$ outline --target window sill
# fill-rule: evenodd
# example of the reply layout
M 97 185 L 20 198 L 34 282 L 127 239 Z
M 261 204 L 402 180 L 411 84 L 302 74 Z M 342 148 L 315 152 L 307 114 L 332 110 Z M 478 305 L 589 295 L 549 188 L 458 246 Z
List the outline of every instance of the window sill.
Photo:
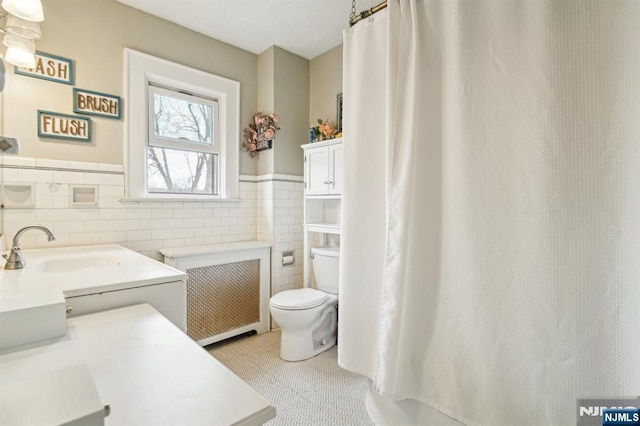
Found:
M 124 204 L 129 203 L 159 202 L 208 202 L 231 203 L 239 203 L 245 200 L 234 198 L 220 198 L 206 195 L 200 196 L 194 195 L 196 196 L 180 197 L 172 196 L 164 197 L 160 196 L 140 197 L 124 197 L 119 199 L 119 202 Z

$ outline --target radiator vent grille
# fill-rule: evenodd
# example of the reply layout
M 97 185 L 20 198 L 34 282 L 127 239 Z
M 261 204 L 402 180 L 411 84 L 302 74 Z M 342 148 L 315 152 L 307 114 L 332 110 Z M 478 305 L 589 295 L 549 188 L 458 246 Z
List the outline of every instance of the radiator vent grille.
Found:
M 260 321 L 260 258 L 238 262 L 187 269 L 187 334 L 196 341 Z

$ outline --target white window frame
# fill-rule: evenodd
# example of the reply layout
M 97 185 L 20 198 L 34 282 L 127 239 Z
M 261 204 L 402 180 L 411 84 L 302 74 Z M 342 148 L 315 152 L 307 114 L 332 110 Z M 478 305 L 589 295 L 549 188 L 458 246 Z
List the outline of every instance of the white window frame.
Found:
M 209 199 L 222 200 L 226 199 L 235 200 L 238 196 L 239 162 L 239 131 L 240 83 L 238 82 L 139 52 L 125 47 L 124 52 L 124 72 L 125 98 L 127 102 L 125 109 L 125 152 L 126 198 L 137 199 L 172 199 L 195 200 Z M 216 99 L 218 106 L 218 137 L 216 151 L 218 155 L 218 170 L 216 178 L 218 183 L 218 195 L 186 194 L 169 194 L 147 193 L 147 149 L 149 138 L 149 82 L 155 85 L 183 91 L 205 98 Z M 184 146 L 176 149 L 189 150 L 187 146 L 195 143 L 185 141 Z

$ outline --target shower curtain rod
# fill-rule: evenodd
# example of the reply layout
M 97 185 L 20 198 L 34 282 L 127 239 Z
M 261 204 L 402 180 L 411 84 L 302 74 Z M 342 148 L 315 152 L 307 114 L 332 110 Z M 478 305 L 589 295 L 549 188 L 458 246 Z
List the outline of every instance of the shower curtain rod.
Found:
M 350 28 L 353 26 L 361 20 L 366 18 L 386 8 L 387 6 L 387 1 L 384 1 L 379 4 L 369 9 L 363 11 L 358 14 L 355 14 L 355 3 L 349 21 Z

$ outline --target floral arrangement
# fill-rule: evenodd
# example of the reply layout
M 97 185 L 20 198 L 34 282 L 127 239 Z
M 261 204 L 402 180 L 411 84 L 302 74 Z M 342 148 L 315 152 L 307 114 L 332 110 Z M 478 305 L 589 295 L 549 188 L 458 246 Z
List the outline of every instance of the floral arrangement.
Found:
M 248 152 L 251 158 L 255 157 L 258 151 L 270 148 L 271 146 L 271 142 L 275 137 L 275 132 L 281 128 L 277 126 L 278 118 L 274 113 L 266 114 L 258 111 L 253 117 L 247 128 L 244 129 L 244 139 L 242 146 L 243 150 Z
M 310 135 L 311 141 L 322 141 L 336 138 L 338 134 L 338 130 L 334 124 L 328 122 L 328 120 L 323 121 L 320 119 L 317 120 L 318 125 L 310 127 Z

